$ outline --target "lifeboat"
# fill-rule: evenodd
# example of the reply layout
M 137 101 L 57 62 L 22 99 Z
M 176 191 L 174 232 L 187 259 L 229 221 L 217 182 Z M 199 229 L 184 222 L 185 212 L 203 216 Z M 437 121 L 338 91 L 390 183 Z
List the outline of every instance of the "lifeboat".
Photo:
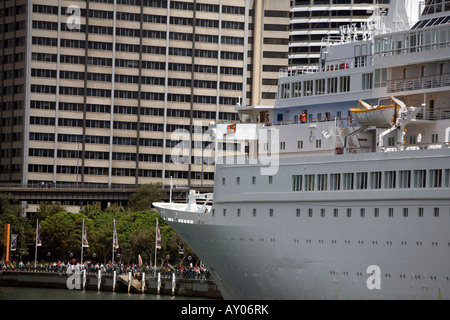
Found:
M 352 108 L 349 110 L 351 114 L 352 119 L 360 125 L 365 126 L 388 127 L 395 123 L 398 112 L 400 106 L 396 103 L 392 103 L 392 99 L 390 105 L 381 105 L 373 106 L 361 100 L 359 102 L 359 108 Z

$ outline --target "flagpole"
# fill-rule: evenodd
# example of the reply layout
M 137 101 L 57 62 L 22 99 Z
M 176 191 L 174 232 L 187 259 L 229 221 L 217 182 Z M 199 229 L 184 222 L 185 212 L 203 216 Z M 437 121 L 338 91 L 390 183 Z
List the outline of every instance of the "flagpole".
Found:
M 84 233 L 84 220 L 83 218 L 82 231 L 82 239 L 81 244 L 82 242 L 81 251 L 81 264 L 80 262 L 81 266 L 83 263 L 83 251 L 84 245 L 83 247 Z
M 113 237 L 113 241 L 112 256 L 112 265 L 114 265 L 114 257 L 115 241 L 115 220 L 114 218 L 114 222 Z
M 35 247 L 35 262 L 34 264 L 36 270 L 37 260 L 37 242 L 38 238 L 37 240 L 38 234 L 39 221 L 37 218 L 36 231 Z
M 155 251 L 154 268 L 154 276 L 156 279 L 156 267 L 157 251 L 157 241 L 158 235 L 157 237 L 158 229 L 158 218 L 156 218 L 156 222 L 155 235 Z

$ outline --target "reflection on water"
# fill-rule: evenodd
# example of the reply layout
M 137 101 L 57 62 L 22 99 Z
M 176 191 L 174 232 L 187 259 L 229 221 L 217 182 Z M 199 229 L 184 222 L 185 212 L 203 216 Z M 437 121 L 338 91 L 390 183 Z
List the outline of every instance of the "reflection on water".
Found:
M 118 292 L 105 292 L 62 289 L 25 287 L 4 287 L 0 286 L 0 300 L 196 300 L 201 298 L 150 294 L 139 294 L 133 293 L 133 294 Z

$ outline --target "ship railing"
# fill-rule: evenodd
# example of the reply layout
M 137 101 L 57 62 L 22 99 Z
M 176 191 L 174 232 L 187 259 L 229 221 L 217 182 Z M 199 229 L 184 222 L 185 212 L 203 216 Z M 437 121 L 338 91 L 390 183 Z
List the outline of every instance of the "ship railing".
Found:
M 298 66 L 286 68 L 281 68 L 279 71 L 279 78 L 283 78 L 306 74 L 337 71 L 356 68 L 360 68 L 370 66 L 373 64 L 373 59 L 372 55 L 361 55 L 363 56 L 351 57 L 342 59 L 330 60 L 327 61 L 323 64 L 311 64 L 303 66 Z
M 435 143 L 423 143 L 409 144 L 405 144 L 401 145 L 401 149 L 399 146 L 381 146 L 379 149 L 380 152 L 393 152 L 402 151 L 423 150 L 433 150 L 437 149 L 450 148 L 450 142 L 437 142 Z
M 218 124 L 260 124 L 266 126 L 280 126 L 287 125 L 303 123 L 298 119 L 294 119 L 292 120 L 282 120 L 262 122 L 248 122 L 234 121 L 222 120 L 215 122 Z M 313 123 L 326 122 L 337 121 L 338 117 L 336 116 L 324 115 L 326 116 L 318 117 L 309 117 L 305 123 Z M 345 118 L 343 119 L 339 119 L 341 122 L 346 124 L 346 125 L 350 124 L 350 119 Z
M 444 74 L 438 74 L 421 77 L 408 78 L 404 79 L 391 80 L 387 81 L 387 92 L 389 93 L 409 91 L 437 88 L 450 86 L 450 73 L 446 73 Z

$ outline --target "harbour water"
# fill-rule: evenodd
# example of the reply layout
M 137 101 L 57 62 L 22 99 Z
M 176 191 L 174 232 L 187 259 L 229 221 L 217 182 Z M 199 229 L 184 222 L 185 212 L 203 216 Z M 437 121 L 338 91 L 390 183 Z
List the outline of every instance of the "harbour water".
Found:
M 149 294 L 142 294 L 117 292 L 85 290 L 77 290 L 46 288 L 24 287 L 6 287 L 0 286 L 0 301 L 9 300 L 175 300 L 179 301 L 188 300 L 200 300 L 204 298 L 178 296 Z

